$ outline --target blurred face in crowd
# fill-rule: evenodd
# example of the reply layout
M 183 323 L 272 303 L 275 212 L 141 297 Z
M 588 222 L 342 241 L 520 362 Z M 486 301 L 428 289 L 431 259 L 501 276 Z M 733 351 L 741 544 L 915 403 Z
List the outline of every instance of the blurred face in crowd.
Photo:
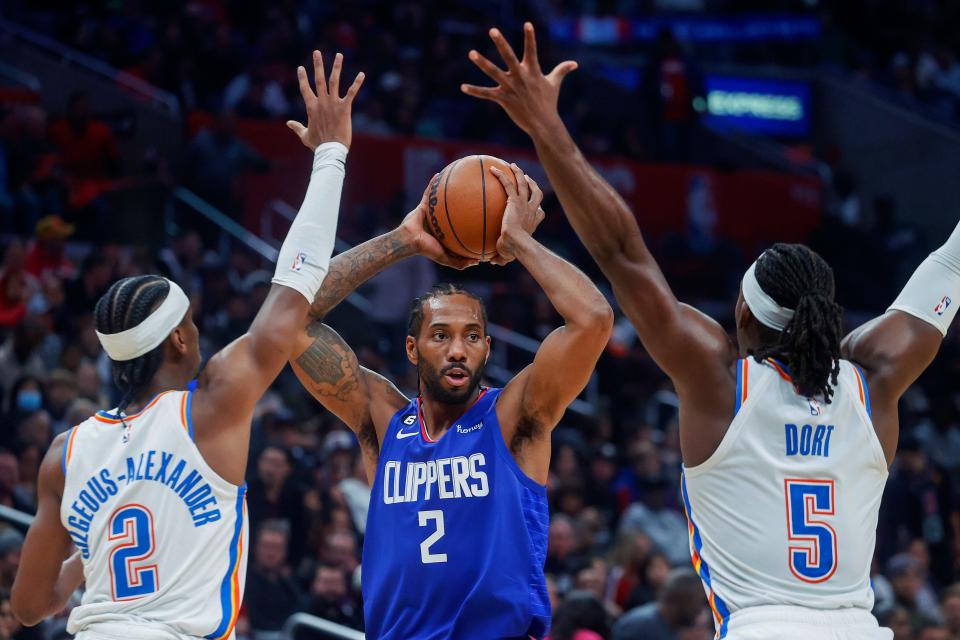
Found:
M 7 640 L 18 634 L 22 627 L 19 622 L 13 614 L 11 605 L 9 599 L 5 599 L 0 602 L 0 640 Z
M 77 391 L 75 386 L 65 382 L 59 381 L 48 385 L 47 398 L 51 410 L 62 413 L 77 396 Z
M 433 401 L 443 404 L 462 404 L 468 401 L 479 387 L 490 350 L 490 339 L 487 335 L 483 313 L 479 301 L 462 294 L 434 296 L 423 302 L 423 319 L 418 336 L 408 336 L 406 343 L 408 359 L 417 367 L 424 394 Z
M 52 430 L 49 413 L 41 410 L 34 413 L 22 421 L 18 428 L 18 435 L 23 442 L 35 445 L 45 450 L 52 438 Z
M 355 570 L 358 563 L 356 556 L 356 542 L 353 536 L 344 532 L 338 532 L 327 535 L 322 553 L 322 559 L 326 562 L 336 565 L 346 572 L 351 573 Z
M 277 571 L 281 569 L 286 561 L 287 547 L 287 537 L 283 532 L 266 529 L 260 532 L 255 549 L 255 553 L 257 565 L 262 569 L 269 571 Z
M 942 627 L 927 627 L 917 634 L 917 640 L 951 640 L 946 629 Z
M 19 481 L 19 466 L 17 458 L 11 453 L 5 452 L 0 454 L 0 490 L 4 493 L 11 493 Z
M 26 482 L 31 482 L 38 477 L 40 464 L 43 456 L 43 449 L 34 444 L 22 448 L 19 453 L 19 478 Z
M 645 573 L 647 584 L 657 590 L 664 584 L 671 569 L 666 557 L 658 553 L 651 557 L 647 565 Z
M 554 470 L 557 476 L 563 480 L 570 480 L 579 476 L 580 469 L 576 453 L 573 447 L 569 445 L 561 445 L 554 453 L 553 460 Z
M 576 536 L 572 525 L 566 518 L 555 518 L 550 525 L 548 535 L 548 555 L 555 558 L 561 559 L 565 558 L 575 551 L 576 545 Z
M 326 601 L 333 602 L 341 600 L 345 597 L 347 593 L 346 578 L 344 572 L 340 569 L 336 567 L 319 566 L 316 572 L 311 587 L 311 591 L 313 595 Z
M 945 624 L 950 631 L 956 635 L 960 632 L 960 594 L 955 594 L 949 596 L 944 599 L 941 605 L 941 610 Z
M 280 449 L 276 447 L 267 447 L 260 455 L 257 468 L 259 477 L 264 484 L 269 488 L 278 488 L 282 486 L 291 472 L 290 466 L 285 453 Z
M 918 594 L 922 587 L 922 577 L 918 568 L 914 567 L 908 567 L 895 577 L 890 578 L 891 584 L 898 600 L 899 601 L 910 604 L 914 603 Z
M 912 631 L 909 612 L 902 607 L 897 607 L 890 616 L 885 624 L 894 632 L 894 640 L 911 640 L 912 636 Z

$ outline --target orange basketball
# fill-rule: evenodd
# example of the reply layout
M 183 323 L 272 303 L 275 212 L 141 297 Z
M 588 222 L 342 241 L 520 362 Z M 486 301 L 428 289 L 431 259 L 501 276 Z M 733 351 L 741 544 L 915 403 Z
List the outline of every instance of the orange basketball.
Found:
M 496 244 L 499 237 L 507 196 L 497 177 L 490 172 L 490 167 L 494 165 L 512 178 L 513 174 L 508 164 L 499 158 L 486 155 L 473 155 L 458 159 L 443 169 L 430 186 L 426 227 L 450 252 L 463 257 L 488 261 L 496 256 Z

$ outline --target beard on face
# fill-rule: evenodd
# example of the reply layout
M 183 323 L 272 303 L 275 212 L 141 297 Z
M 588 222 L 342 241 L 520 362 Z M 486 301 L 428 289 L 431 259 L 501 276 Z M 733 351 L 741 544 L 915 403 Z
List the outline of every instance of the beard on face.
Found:
M 475 372 L 464 365 L 453 363 L 442 368 L 438 371 L 432 369 L 427 365 L 418 365 L 418 374 L 424 388 L 424 394 L 432 400 L 444 404 L 462 404 L 467 401 L 479 386 L 482 379 L 485 363 L 480 364 Z M 442 379 L 449 371 L 458 369 L 466 372 L 470 382 L 459 389 L 450 389 L 443 386 Z

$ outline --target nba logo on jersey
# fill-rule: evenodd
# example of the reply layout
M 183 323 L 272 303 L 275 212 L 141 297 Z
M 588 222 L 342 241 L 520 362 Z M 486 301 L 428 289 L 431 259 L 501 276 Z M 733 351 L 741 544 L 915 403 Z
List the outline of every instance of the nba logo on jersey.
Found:
M 934 309 L 935 314 L 943 316 L 943 314 L 953 301 L 947 296 L 943 296 L 939 302 Z
M 306 255 L 303 251 L 299 251 L 296 256 L 293 264 L 291 268 L 294 271 L 300 271 L 306 259 Z
M 821 416 L 823 412 L 822 407 L 817 400 L 812 398 L 807 398 L 810 410 L 811 415 L 816 416 Z

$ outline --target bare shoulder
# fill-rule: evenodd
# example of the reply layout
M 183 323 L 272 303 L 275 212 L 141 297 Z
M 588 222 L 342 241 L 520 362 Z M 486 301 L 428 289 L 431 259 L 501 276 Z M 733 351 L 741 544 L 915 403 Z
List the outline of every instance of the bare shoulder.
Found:
M 67 438 L 71 431 L 69 430 L 58 435 L 54 438 L 41 463 L 39 471 L 39 491 L 52 490 L 58 497 L 62 495 L 65 480 L 64 467 L 66 461 L 64 456 Z

